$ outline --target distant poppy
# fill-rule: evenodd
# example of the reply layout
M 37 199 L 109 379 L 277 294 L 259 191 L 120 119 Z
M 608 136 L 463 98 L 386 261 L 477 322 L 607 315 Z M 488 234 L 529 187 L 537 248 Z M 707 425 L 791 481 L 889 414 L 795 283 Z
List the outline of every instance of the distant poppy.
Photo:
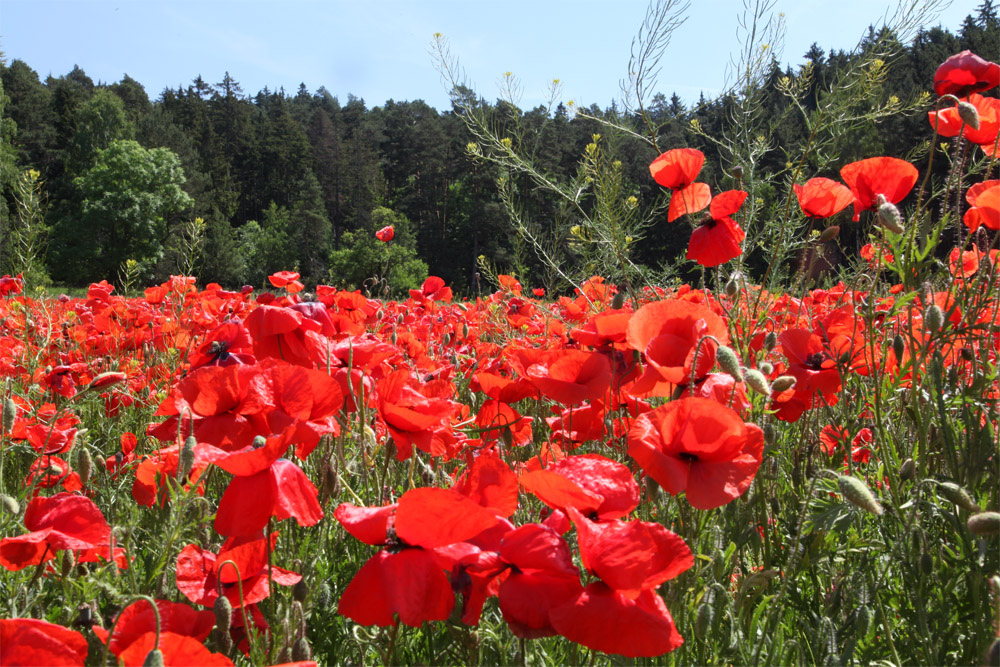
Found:
M 854 197 L 854 221 L 859 221 L 861 211 L 877 209 L 877 195 L 882 194 L 887 201 L 896 204 L 906 197 L 912 189 L 918 177 L 918 170 L 906 161 L 890 157 L 874 157 L 851 163 L 841 168 L 841 177 L 850 188 Z
M 827 178 L 818 177 L 808 180 L 804 185 L 794 184 L 793 189 L 803 212 L 807 217 L 818 218 L 825 218 L 834 216 L 853 202 L 853 196 L 850 189 L 841 183 Z
M 20 618 L 0 619 L 0 664 L 12 667 L 34 667 L 40 665 L 55 667 L 82 667 L 85 663 L 88 652 L 87 641 L 81 633 L 43 620 Z
M 731 216 L 737 212 L 749 194 L 740 190 L 731 190 L 719 194 L 712 200 L 709 212 L 699 222 L 699 226 L 692 232 L 686 257 L 706 267 L 714 267 L 729 261 L 743 253 L 741 244 L 746 234 Z
M 964 215 L 963 222 L 969 228 L 970 232 L 975 232 L 981 225 L 992 230 L 1000 230 L 1000 180 L 994 179 L 973 185 L 967 190 L 966 199 L 971 207 Z
M 967 49 L 946 59 L 937 69 L 934 76 L 934 90 L 937 95 L 953 94 L 958 97 L 965 97 L 973 93 L 986 91 L 1000 84 L 1000 65 L 987 61 Z
M 435 276 L 429 276 L 424 282 L 420 290 L 415 290 L 411 289 L 409 292 L 411 297 L 418 300 L 439 301 L 451 301 L 453 297 L 451 288 L 446 286 L 442 278 Z
M 894 256 L 887 247 L 884 247 L 880 244 L 866 244 L 860 249 L 859 254 L 861 258 L 868 262 L 871 267 L 877 269 L 881 268 L 882 264 L 892 264 L 894 261 Z
M 281 271 L 269 276 L 268 279 L 273 286 L 277 288 L 284 288 L 289 294 L 300 292 L 305 287 L 298 279 L 301 274 L 291 271 Z
M 394 236 L 394 228 L 391 224 L 376 231 L 375 235 L 376 239 L 384 243 L 387 243 L 393 240 Z
M 23 290 L 23 281 L 22 274 L 18 274 L 15 278 L 8 275 L 0 276 L 0 296 L 6 296 L 12 294 L 20 294 Z
M 752 482 L 761 463 L 763 450 L 763 432 L 757 425 L 744 423 L 734 411 L 711 400 L 699 398 L 685 398 L 668 403 L 638 417 L 628 435 L 628 452 L 645 472 L 673 496 L 685 490 L 688 502 L 697 509 L 712 509 L 726 504 L 743 494 Z
M 694 182 L 704 163 L 705 157 L 700 150 L 688 148 L 668 150 L 655 159 L 650 165 L 650 172 L 657 183 L 672 190 L 670 205 L 668 212 L 668 222 L 672 222 L 682 215 L 699 211 L 708 206 L 711 196 L 708 184 Z

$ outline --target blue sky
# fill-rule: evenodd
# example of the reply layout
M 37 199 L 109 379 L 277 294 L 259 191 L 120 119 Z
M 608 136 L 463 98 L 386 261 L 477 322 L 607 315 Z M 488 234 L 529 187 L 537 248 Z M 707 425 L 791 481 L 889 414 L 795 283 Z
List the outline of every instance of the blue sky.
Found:
M 386 101 L 423 99 L 438 109 L 448 108 L 447 94 L 429 54 L 433 33 L 443 33 L 477 92 L 489 99 L 498 98 L 498 79 L 509 70 L 521 81 L 523 109 L 543 102 L 551 79 L 562 81 L 561 100 L 604 107 L 620 96 L 619 82 L 626 73 L 631 42 L 645 15 L 647 2 L 634 0 L 324 0 L 3 0 L 0 10 L 0 48 L 8 59 L 25 60 L 41 77 L 66 74 L 76 63 L 94 80 L 116 82 L 126 73 L 144 85 L 152 100 L 166 87 L 186 86 L 199 74 L 210 83 L 219 82 L 227 70 L 249 95 L 267 87 L 294 93 L 302 82 L 313 92 L 322 85 L 344 102 L 350 92 L 373 107 Z M 743 10 L 742 0 L 692 0 L 686 23 L 675 33 L 665 55 L 656 90 L 694 102 L 702 91 L 710 97 L 724 88 L 727 62 L 739 48 L 736 19 Z M 787 29 L 781 60 L 796 66 L 813 41 L 826 49 L 852 49 L 871 23 L 877 25 L 897 7 L 897 0 L 774 0 L 774 12 L 784 12 Z M 973 13 L 981 0 L 955 0 L 933 22 L 957 32 L 965 15 Z

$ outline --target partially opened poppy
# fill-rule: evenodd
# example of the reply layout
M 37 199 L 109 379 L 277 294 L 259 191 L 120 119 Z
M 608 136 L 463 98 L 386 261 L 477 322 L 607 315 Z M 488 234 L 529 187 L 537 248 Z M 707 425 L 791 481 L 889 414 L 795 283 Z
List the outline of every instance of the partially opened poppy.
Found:
M 934 76 L 934 90 L 937 95 L 953 94 L 958 97 L 964 97 L 974 93 L 985 91 L 1000 85 L 1000 65 L 985 60 L 967 49 L 946 59 L 937 69 Z
M 1000 230 L 1000 180 L 994 179 L 973 185 L 967 190 L 966 198 L 971 208 L 964 214 L 963 221 L 970 231 L 974 232 L 981 226 L 994 230 Z
M 929 122 L 939 135 L 946 137 L 955 137 L 960 134 L 970 142 L 979 145 L 987 155 L 993 155 L 1000 126 L 1000 99 L 993 97 L 987 97 L 977 94 L 971 94 L 968 99 L 968 103 L 974 106 L 977 112 L 979 123 L 978 128 L 969 125 L 959 112 L 957 105 L 940 110 L 928 112 Z
M 714 267 L 729 261 L 743 253 L 741 244 L 745 237 L 745 233 L 735 220 L 730 217 L 738 211 L 749 194 L 740 190 L 731 190 L 719 194 L 712 200 L 709 212 L 699 221 L 699 225 L 692 233 L 689 243 L 687 257 L 706 267 Z
M 668 222 L 672 222 L 682 215 L 697 212 L 707 207 L 711 199 L 710 187 L 706 184 L 694 182 L 704 163 L 705 158 L 703 153 L 696 149 L 682 148 L 668 151 L 656 158 L 650 165 L 650 172 L 657 183 L 672 190 L 670 205 L 668 212 Z
M 277 288 L 285 288 L 289 294 L 300 292 L 305 286 L 298 280 L 301 274 L 291 271 L 281 271 L 269 276 L 268 278 L 272 285 Z
M 915 184 L 918 177 L 918 170 L 906 161 L 890 157 L 873 157 L 848 164 L 841 168 L 841 176 L 850 188 L 855 199 L 853 221 L 859 221 L 861 211 L 877 209 L 878 205 L 878 195 L 884 196 L 887 201 L 894 204 L 898 203 L 907 196 Z
M 375 233 L 376 239 L 384 243 L 388 243 L 388 242 L 393 240 L 394 236 L 394 228 L 391 224 L 380 229 Z
M 51 560 L 59 550 L 107 547 L 111 536 L 110 527 L 99 509 L 92 500 L 83 496 L 65 492 L 48 498 L 34 497 L 25 509 L 24 522 L 30 533 L 20 536 L 3 538 L 0 542 L 0 565 L 9 570 L 15 571 Z
M 140 600 L 131 604 L 121 611 L 115 621 L 114 634 L 109 637 L 109 630 L 97 625 L 93 626 L 93 631 L 100 641 L 108 645 L 108 649 L 114 656 L 119 656 L 134 643 L 148 633 L 155 633 L 157 626 L 157 617 L 148 601 Z M 214 613 L 209 610 L 196 610 L 184 603 L 177 603 L 166 600 L 155 600 L 159 616 L 160 632 L 168 632 L 192 638 L 199 644 L 207 638 L 215 624 Z
M 697 509 L 712 509 L 726 504 L 743 494 L 752 482 L 761 463 L 763 451 L 763 432 L 757 425 L 744 423 L 734 411 L 711 400 L 700 398 L 685 398 L 668 403 L 638 417 L 628 435 L 629 453 L 646 473 L 674 496 L 685 490 L 688 502 Z
M 0 619 L 0 665 L 15 667 L 37 667 L 43 665 L 49 667 L 82 667 L 85 663 L 88 651 L 87 641 L 81 633 L 43 620 L 20 618 Z
M 808 180 L 804 185 L 794 184 L 793 188 L 804 215 L 814 218 L 825 218 L 834 216 L 853 202 L 853 195 L 850 189 L 841 183 L 827 178 L 818 177 Z

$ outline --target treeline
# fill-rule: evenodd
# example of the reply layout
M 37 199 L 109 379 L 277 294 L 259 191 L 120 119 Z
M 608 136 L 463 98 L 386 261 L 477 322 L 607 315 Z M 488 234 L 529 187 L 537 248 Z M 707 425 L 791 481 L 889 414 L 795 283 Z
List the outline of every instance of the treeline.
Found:
M 198 77 L 186 88 L 166 89 L 152 101 L 140 83 L 126 75 L 119 83 L 96 83 L 78 66 L 64 76 L 41 79 L 27 62 L 0 62 L 0 272 L 17 271 L 29 260 L 38 276 L 71 285 L 135 275 L 152 280 L 185 271 L 226 286 L 261 285 L 273 271 L 294 268 L 308 281 L 364 288 L 370 276 L 382 275 L 397 292 L 432 272 L 462 292 L 475 291 L 480 254 L 502 269 L 516 265 L 528 274 L 539 266 L 511 232 L 495 186 L 499 171 L 491 164 L 470 159 L 467 146 L 472 139 L 461 116 L 461 104 L 440 112 L 421 101 L 389 102 L 372 108 L 350 94 L 344 103 L 325 89 L 245 93 L 230 74 L 215 84 Z M 631 121 L 620 109 L 593 106 L 578 115 L 562 106 L 524 111 L 504 102 L 489 103 L 465 88 L 453 94 L 494 113 L 498 124 L 515 123 L 524 137 L 531 137 L 533 158 L 540 169 L 563 178 L 577 172 L 580 156 L 594 134 L 608 131 L 601 120 Z M 891 65 L 884 93 L 910 100 L 929 88 L 936 67 L 950 55 L 968 48 L 989 60 L 1000 61 L 1000 24 L 992 0 L 986 0 L 955 34 L 941 27 L 922 31 Z M 687 107 L 678 96 L 656 95 L 648 110 L 661 147 L 694 146 L 709 156 L 701 180 L 721 182 L 717 146 L 689 130 L 693 120 L 709 136 L 722 134 L 732 100 L 724 96 Z M 841 164 L 872 155 L 904 156 L 927 131 L 926 113 L 899 114 L 879 127 L 845 135 L 838 146 Z M 857 57 L 845 51 L 825 52 L 814 44 L 800 68 L 783 70 L 775 63 L 766 87 L 765 113 L 784 118 L 789 102 L 777 84 L 784 76 L 794 80 L 808 65 L 811 89 L 805 103 Z M 658 189 L 647 174 L 655 150 L 626 136 L 616 146 L 630 186 L 640 202 L 654 202 Z M 687 239 L 664 225 L 649 230 L 635 259 L 651 265 L 676 256 Z M 772 146 L 758 169 L 783 169 L 786 148 L 806 141 L 805 124 L 790 121 L 773 128 Z M 519 194 L 526 216 L 541 220 L 555 213 L 555 203 L 527 188 Z M 391 223 L 396 237 L 388 247 L 375 240 L 374 231 Z

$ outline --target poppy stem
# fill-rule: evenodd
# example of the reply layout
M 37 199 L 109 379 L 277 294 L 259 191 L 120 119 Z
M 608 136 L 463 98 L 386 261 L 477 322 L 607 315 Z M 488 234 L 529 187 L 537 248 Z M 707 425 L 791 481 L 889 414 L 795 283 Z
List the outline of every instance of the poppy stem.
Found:
M 242 585 L 242 576 L 238 566 L 232 559 L 220 562 L 217 572 L 217 592 L 219 596 L 223 596 L 222 587 L 221 574 L 223 567 L 227 564 L 231 565 L 236 571 L 237 575 L 237 581 L 240 604 L 240 608 L 244 623 L 244 633 L 249 644 L 253 643 L 247 614 Z M 269 540 L 269 536 L 264 538 Z

